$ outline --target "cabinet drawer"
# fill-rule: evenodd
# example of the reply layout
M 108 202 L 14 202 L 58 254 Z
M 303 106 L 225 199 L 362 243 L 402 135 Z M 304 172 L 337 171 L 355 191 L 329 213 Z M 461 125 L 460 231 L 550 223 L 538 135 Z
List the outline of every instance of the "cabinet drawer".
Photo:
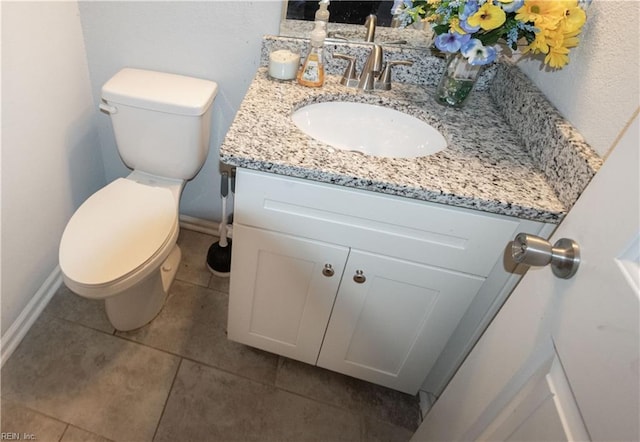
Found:
M 243 169 L 238 169 L 234 215 L 236 223 L 349 246 L 357 249 L 482 276 L 486 276 L 502 254 L 507 243 L 514 237 L 520 223 L 517 219 L 377 193 Z

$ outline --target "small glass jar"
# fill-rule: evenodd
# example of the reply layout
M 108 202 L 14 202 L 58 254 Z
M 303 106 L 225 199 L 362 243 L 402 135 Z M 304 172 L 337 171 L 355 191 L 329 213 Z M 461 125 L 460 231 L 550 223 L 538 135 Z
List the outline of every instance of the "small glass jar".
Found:
M 469 64 L 468 60 L 459 53 L 449 55 L 445 71 L 436 90 L 436 98 L 439 103 L 458 108 L 463 106 L 474 86 L 480 73 L 481 73 L 483 66 Z

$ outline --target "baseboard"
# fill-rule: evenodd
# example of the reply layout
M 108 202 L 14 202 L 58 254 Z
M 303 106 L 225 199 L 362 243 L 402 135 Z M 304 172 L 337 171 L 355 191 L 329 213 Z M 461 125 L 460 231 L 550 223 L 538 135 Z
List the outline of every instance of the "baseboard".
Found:
M 0 340 L 0 368 L 7 361 L 46 306 L 50 300 L 54 295 L 62 283 L 62 274 L 58 265 L 46 279 L 17 318 L 5 333 Z
M 435 402 L 437 398 L 432 393 L 421 390 L 419 392 L 419 402 L 421 414 L 422 419 L 424 420 L 426 416 L 431 409 Z
M 181 214 L 179 217 L 180 227 L 186 229 L 203 233 L 218 237 L 219 235 L 219 223 L 199 218 Z M 227 225 L 227 236 L 232 238 L 232 229 L 230 225 Z

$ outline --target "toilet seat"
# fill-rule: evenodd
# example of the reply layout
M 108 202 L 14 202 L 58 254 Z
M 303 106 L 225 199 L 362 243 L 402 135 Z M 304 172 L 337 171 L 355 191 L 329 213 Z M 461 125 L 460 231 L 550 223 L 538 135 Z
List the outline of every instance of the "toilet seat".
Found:
M 120 282 L 141 271 L 141 277 L 150 272 L 158 258 L 165 259 L 171 250 L 166 244 L 175 242 L 178 231 L 177 202 L 170 188 L 149 185 L 123 178 L 119 178 L 94 194 L 82 204 L 69 221 L 61 239 L 59 255 L 60 266 L 66 281 L 75 287 L 69 287 L 92 297 L 106 297 L 108 293 L 97 296 L 93 289 L 106 286 L 121 286 Z M 131 281 L 125 285 L 132 285 L 136 281 Z M 144 272 L 146 266 L 149 272 Z

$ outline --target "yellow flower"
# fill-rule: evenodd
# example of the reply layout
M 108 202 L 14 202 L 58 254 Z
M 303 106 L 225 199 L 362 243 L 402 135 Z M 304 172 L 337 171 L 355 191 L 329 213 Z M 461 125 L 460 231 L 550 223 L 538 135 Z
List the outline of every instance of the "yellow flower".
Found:
M 524 49 L 523 53 L 531 52 L 534 54 L 542 53 L 547 54 L 549 51 L 549 44 L 547 43 L 547 39 L 546 32 L 541 31 L 535 34 L 535 40 Z
M 578 45 L 580 40 L 575 35 L 567 34 L 566 34 L 563 41 L 563 46 L 567 48 L 571 48 L 579 46 Z M 576 34 L 577 36 L 577 31 Z
M 546 0 L 525 0 L 524 5 L 516 11 L 516 19 L 523 22 L 534 22 L 537 27 L 542 28 L 555 28 L 559 22 L 563 17 L 564 9 L 560 3 L 562 2 Z
M 460 22 L 459 18 L 451 18 L 449 24 L 451 32 L 452 31 L 462 35 L 466 34 L 467 32 L 463 30 L 460 26 Z
M 545 56 L 544 63 L 548 65 L 553 68 L 558 69 L 563 67 L 569 63 L 569 59 L 568 55 L 569 51 L 567 48 L 561 47 L 550 47 L 549 53 Z
M 467 21 L 469 25 L 473 27 L 480 26 L 483 30 L 488 31 L 498 28 L 506 21 L 506 15 L 500 6 L 495 6 L 490 2 L 485 2 L 476 13 L 469 17 Z
M 565 32 L 572 32 L 579 31 L 586 21 L 586 14 L 584 10 L 574 1 L 575 5 L 572 5 L 564 10 L 564 18 L 561 22 L 561 26 L 562 26 Z

